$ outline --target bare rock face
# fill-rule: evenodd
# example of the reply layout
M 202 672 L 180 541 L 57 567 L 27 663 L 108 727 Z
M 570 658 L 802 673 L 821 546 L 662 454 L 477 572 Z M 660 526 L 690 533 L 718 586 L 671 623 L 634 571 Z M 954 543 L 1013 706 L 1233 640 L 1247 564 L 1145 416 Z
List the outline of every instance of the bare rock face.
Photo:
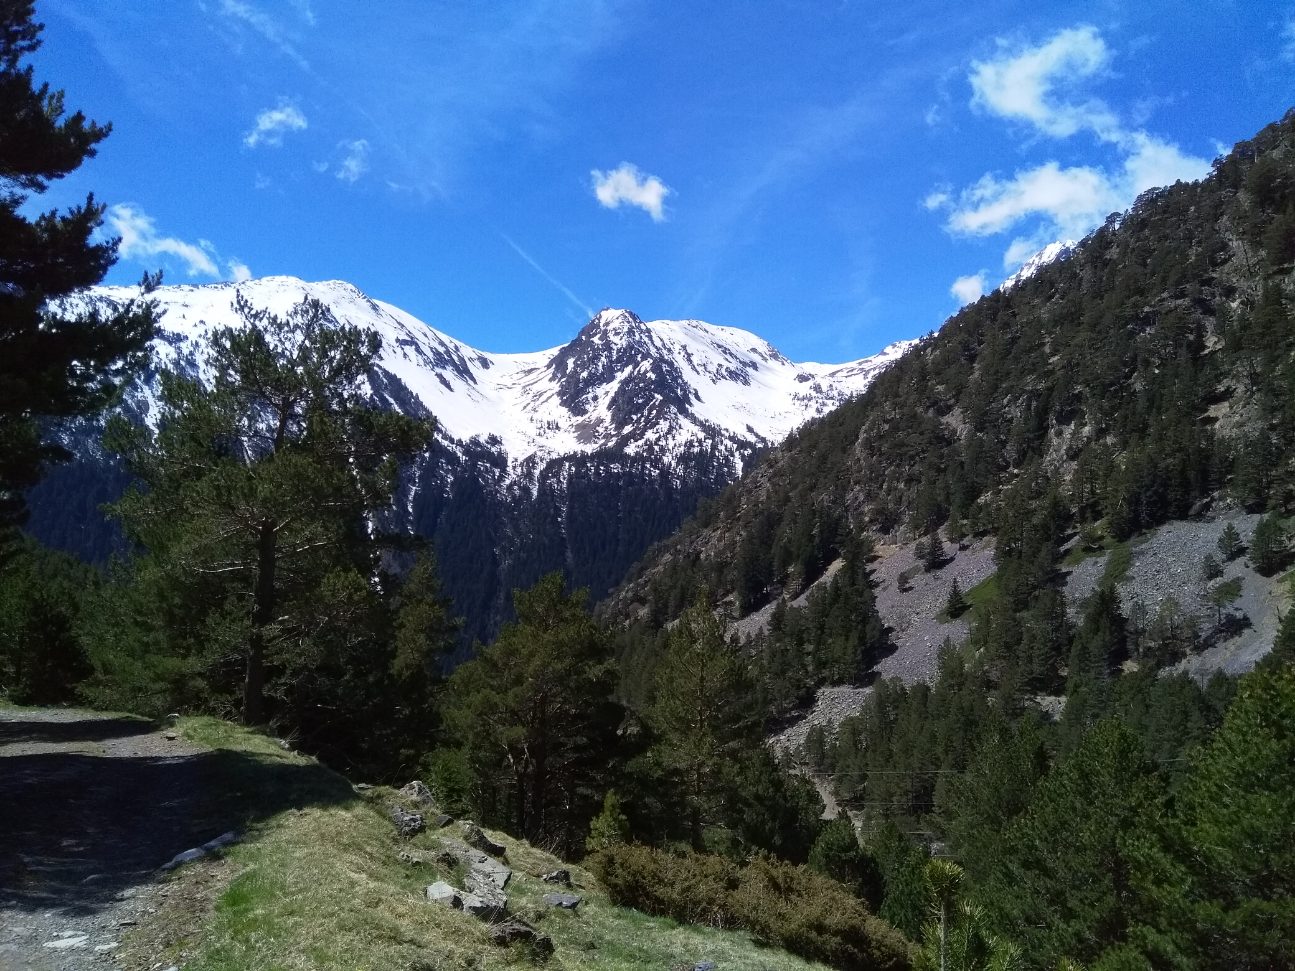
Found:
M 442 843 L 444 854 L 453 862 L 463 865 L 470 873 L 477 872 L 501 889 L 505 889 L 512 876 L 512 870 L 503 863 L 459 840 L 446 838 Z

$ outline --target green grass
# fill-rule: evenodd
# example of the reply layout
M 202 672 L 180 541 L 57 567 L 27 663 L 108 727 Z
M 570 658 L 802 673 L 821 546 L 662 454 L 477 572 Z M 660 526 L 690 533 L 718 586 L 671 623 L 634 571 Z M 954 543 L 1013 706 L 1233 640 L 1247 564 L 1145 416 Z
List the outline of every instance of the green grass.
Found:
M 231 847 L 223 861 L 203 861 L 177 871 L 170 900 L 184 899 L 185 881 L 218 883 L 199 920 L 190 917 L 191 928 L 175 930 L 169 952 L 149 954 L 151 960 L 173 961 L 189 971 L 303 971 L 307 969 L 457 969 L 530 968 L 642 971 L 712 960 L 725 970 L 803 971 L 823 967 L 759 945 L 746 934 L 685 925 L 614 906 L 590 873 L 497 832 L 490 835 L 505 845 L 515 877 L 509 885 L 510 912 L 531 921 L 554 940 L 555 953 L 546 963 L 521 948 L 503 949 L 490 942 L 488 924 L 424 900 L 425 885 L 454 875 L 433 864 L 400 862 L 397 853 L 407 847 L 434 861 L 438 834 L 425 832 L 406 844 L 398 840 L 384 810 L 396 794 L 380 787 L 357 797 L 345 780 L 309 759 L 283 751 L 273 740 L 214 719 L 182 719 L 179 728 L 188 739 L 214 749 L 220 758 L 212 783 L 228 788 L 228 800 L 249 819 L 246 841 Z M 570 870 L 583 903 L 576 913 L 548 910 L 540 898 L 553 889 L 537 876 L 561 865 Z M 165 905 L 157 920 L 170 919 Z
M 964 592 L 963 597 L 968 606 L 968 613 L 974 615 L 985 604 L 997 597 L 999 586 L 997 574 L 995 572 L 968 590 Z
M 1103 535 L 1101 545 L 1095 549 L 1088 548 L 1081 542 L 1076 542 L 1061 561 L 1062 567 L 1075 567 L 1086 560 L 1104 555 L 1119 545 L 1108 536 Z
M 1125 578 L 1131 566 L 1132 554 L 1132 544 L 1128 540 L 1113 547 L 1106 562 L 1100 584 L 1104 586 L 1116 586 Z

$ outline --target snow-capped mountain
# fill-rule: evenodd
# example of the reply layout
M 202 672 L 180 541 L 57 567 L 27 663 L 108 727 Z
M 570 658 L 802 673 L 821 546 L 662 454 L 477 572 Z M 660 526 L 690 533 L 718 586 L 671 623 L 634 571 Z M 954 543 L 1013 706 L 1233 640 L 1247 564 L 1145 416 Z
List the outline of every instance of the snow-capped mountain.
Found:
M 1020 267 L 1001 284 L 999 289 L 1005 292 L 1009 290 L 1037 272 L 1041 268 L 1056 261 L 1067 259 L 1071 254 L 1078 242 L 1071 240 L 1051 242 L 1023 263 Z
M 205 336 L 213 328 L 242 325 L 232 306 L 237 293 L 257 308 L 283 314 L 307 297 L 322 301 L 339 323 L 376 330 L 384 340 L 380 367 L 436 418 L 443 437 L 461 442 L 496 439 L 511 468 L 532 468 L 548 458 L 616 449 L 632 454 L 675 451 L 687 442 L 721 438 L 739 463 L 749 448 L 777 443 L 798 426 L 864 390 L 880 370 L 897 358 L 911 342 L 896 343 L 872 357 L 842 365 L 791 362 L 766 341 L 747 331 L 690 320 L 645 322 L 628 310 L 603 309 L 566 345 L 534 352 L 502 354 L 479 351 L 433 328 L 395 306 L 369 297 L 342 281 L 311 283 L 280 275 L 240 283 L 161 287 L 149 295 L 160 311 L 160 335 L 153 345 L 159 364 L 174 368 L 201 366 Z M 136 288 L 104 287 L 89 291 L 89 298 L 123 301 L 140 296 Z M 137 389 L 144 414 L 151 412 L 151 387 Z
M 437 419 L 437 445 L 408 472 L 391 527 L 418 533 L 435 542 L 445 589 L 466 621 L 466 638 L 488 638 L 508 614 L 511 591 L 556 568 L 599 599 L 652 544 L 677 529 L 701 501 L 734 481 L 753 454 L 862 390 L 911 343 L 894 344 L 875 356 L 841 365 L 794 363 L 752 332 L 690 320 L 645 322 L 627 310 L 602 310 L 566 345 L 533 352 L 505 354 L 479 351 L 342 281 L 310 283 L 282 276 L 237 283 L 161 287 L 149 294 L 159 310 L 159 333 L 153 345 L 156 363 L 126 393 L 121 410 L 135 421 L 156 422 L 160 367 L 202 376 L 210 331 L 244 324 L 233 305 L 239 295 L 256 308 L 282 315 L 306 298 L 318 299 L 339 323 L 375 330 L 383 338 L 379 365 L 369 377 L 374 404 Z M 80 460 L 54 469 L 29 497 L 32 532 L 45 542 L 94 558 L 104 558 L 120 541 L 98 510 L 126 488 L 126 474 L 99 446 L 98 428 L 81 425 L 67 429 L 63 442 Z M 121 301 L 141 296 L 136 288 L 104 287 L 85 292 L 80 301 Z

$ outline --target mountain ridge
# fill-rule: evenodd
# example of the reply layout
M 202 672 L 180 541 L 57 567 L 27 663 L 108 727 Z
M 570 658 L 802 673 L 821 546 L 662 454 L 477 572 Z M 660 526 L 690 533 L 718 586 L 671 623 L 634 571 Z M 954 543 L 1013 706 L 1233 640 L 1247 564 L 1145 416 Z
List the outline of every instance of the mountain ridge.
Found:
M 871 356 L 840 364 L 795 363 L 753 332 L 690 319 L 644 321 L 631 311 L 605 307 L 568 343 L 537 351 L 493 353 L 476 349 L 387 302 L 374 299 L 343 280 L 308 282 L 289 276 L 269 276 L 243 282 L 159 287 L 147 296 L 158 306 L 160 334 L 153 347 L 162 366 L 183 368 L 197 362 L 204 335 L 214 327 L 241 325 L 232 303 L 239 294 L 257 308 L 283 314 L 303 299 L 319 299 L 339 322 L 376 330 L 383 338 L 382 364 L 438 422 L 445 438 L 460 442 L 498 437 L 512 472 L 552 457 L 617 448 L 633 453 L 657 447 L 670 451 L 685 439 L 727 436 L 740 468 L 744 444 L 761 447 L 775 444 L 802 423 L 864 390 L 876 374 L 915 342 L 899 341 Z M 140 295 L 134 287 L 99 287 L 86 292 L 81 300 L 121 302 Z
M 504 354 L 478 350 L 341 280 L 312 283 L 281 276 L 236 283 L 158 287 L 149 293 L 161 316 L 152 367 L 125 391 L 119 410 L 134 422 L 156 421 L 161 368 L 204 379 L 207 335 L 216 327 L 243 325 L 234 298 L 282 316 L 306 298 L 319 300 L 335 321 L 378 331 L 384 343 L 379 362 L 368 378 L 371 405 L 438 421 L 434 446 L 408 469 L 385 528 L 431 539 L 456 610 L 465 617 L 464 639 L 489 638 L 511 611 L 511 592 L 556 569 L 599 599 L 649 545 L 670 534 L 701 502 L 735 480 L 751 459 L 799 426 L 860 393 L 912 343 L 903 341 L 874 356 L 843 364 L 796 364 L 752 332 L 695 321 L 643 321 L 630 311 L 608 308 L 595 315 L 569 343 L 538 351 Z M 64 425 L 57 437 L 77 460 L 54 469 L 30 495 L 30 532 L 47 544 L 100 562 L 120 550 L 122 541 L 99 508 L 118 497 L 130 481 L 122 468 L 102 449 L 97 421 Z M 85 291 L 76 301 L 113 303 L 141 296 L 138 287 L 106 287 Z

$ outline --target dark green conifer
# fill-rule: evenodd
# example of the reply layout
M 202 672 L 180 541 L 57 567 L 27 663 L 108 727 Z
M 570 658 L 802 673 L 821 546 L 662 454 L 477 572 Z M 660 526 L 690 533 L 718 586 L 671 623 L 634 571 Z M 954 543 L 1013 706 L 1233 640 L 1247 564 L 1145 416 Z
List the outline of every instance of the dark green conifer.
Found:
M 32 66 L 23 63 L 39 49 L 42 25 L 35 23 L 32 0 L 6 0 L 0 4 L 0 528 L 21 521 L 24 514 L 23 492 L 39 479 L 43 464 L 67 457 L 65 451 L 42 439 L 40 420 L 88 414 L 101 409 L 143 362 L 154 327 L 153 315 L 145 306 L 59 308 L 57 300 L 101 281 L 116 259 L 117 241 L 95 241 L 105 208 L 92 198 L 64 212 L 52 211 L 30 217 L 31 196 L 44 193 L 52 182 L 68 175 L 94 154 L 111 127 L 90 122 L 80 111 L 66 116 L 63 93 L 35 83 Z

